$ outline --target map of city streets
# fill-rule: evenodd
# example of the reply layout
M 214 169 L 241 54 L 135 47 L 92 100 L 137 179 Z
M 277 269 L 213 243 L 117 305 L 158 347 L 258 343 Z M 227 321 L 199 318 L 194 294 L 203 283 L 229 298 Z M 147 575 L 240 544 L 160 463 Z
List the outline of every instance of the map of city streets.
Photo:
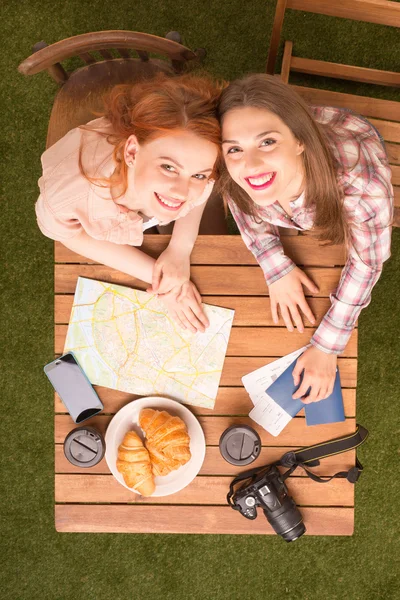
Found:
M 121 286 L 79 277 L 77 284 L 64 351 L 73 351 L 92 384 L 145 396 L 158 395 L 174 399 L 183 403 L 210 408 L 214 407 L 234 314 L 234 310 L 203 304 L 210 325 L 204 333 L 193 333 L 182 329 L 168 316 L 168 312 L 157 297 L 144 292 Z

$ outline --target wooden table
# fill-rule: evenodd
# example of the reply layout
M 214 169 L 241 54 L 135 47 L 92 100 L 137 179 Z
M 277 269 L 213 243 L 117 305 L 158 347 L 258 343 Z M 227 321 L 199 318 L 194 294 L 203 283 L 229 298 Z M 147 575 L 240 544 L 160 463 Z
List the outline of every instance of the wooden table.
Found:
M 345 352 L 338 361 L 342 382 L 346 420 L 342 423 L 312 427 L 306 427 L 303 411 L 275 438 L 258 426 L 247 415 L 253 406 L 241 382 L 242 376 L 300 347 L 309 341 L 313 330 L 309 328 L 302 334 L 274 326 L 272 321 L 267 287 L 260 269 L 239 236 L 199 236 L 192 255 L 192 276 L 206 302 L 236 310 L 214 411 L 190 407 L 199 419 L 205 434 L 207 447 L 205 460 L 199 474 L 191 484 L 176 494 L 161 498 L 144 498 L 131 492 L 118 483 L 110 473 L 104 459 L 95 467 L 86 470 L 74 467 L 64 457 L 62 444 L 66 435 L 75 425 L 57 395 L 55 401 L 55 519 L 57 532 L 210 533 L 272 534 L 272 530 L 262 513 L 255 521 L 249 521 L 227 506 L 226 497 L 230 481 L 241 470 L 224 461 L 220 455 L 218 445 L 220 434 L 233 423 L 250 423 L 260 434 L 263 447 L 255 466 L 273 462 L 289 449 L 316 443 L 355 431 L 355 412 L 357 368 L 357 329 L 353 333 Z M 313 482 L 300 471 L 288 480 L 288 487 L 303 515 L 308 535 L 352 535 L 354 526 L 354 486 L 341 478 L 323 485 Z M 143 283 L 128 276 L 79 256 L 55 243 L 55 354 L 62 354 L 77 278 L 82 276 L 144 289 Z M 304 265 L 306 271 L 320 287 L 320 293 L 308 300 L 319 322 L 330 305 L 329 294 L 337 285 L 344 259 L 341 247 L 319 247 L 309 236 L 288 236 L 283 239 L 286 252 L 299 265 Z M 104 413 L 86 421 L 104 433 L 113 415 L 136 396 L 99 387 L 97 391 L 104 405 Z M 355 465 L 355 452 L 351 451 L 325 460 L 314 472 L 328 475 Z M 169 236 L 146 235 L 143 249 L 155 257 L 167 246 Z

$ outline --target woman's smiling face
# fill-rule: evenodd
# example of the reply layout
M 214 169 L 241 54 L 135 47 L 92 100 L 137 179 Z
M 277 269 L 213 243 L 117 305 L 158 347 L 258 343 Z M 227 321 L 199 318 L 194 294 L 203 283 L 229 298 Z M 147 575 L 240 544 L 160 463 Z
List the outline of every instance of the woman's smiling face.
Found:
M 262 206 L 267 206 L 277 201 L 290 200 L 300 195 L 303 190 L 304 171 L 302 155 L 304 148 L 294 136 L 292 132 L 277 115 L 265 109 L 249 107 L 231 109 L 224 115 L 222 124 L 223 154 L 227 169 L 233 180 L 246 191 L 255 204 Z
M 132 201 L 132 208 L 140 210 L 149 217 L 155 217 L 161 222 L 168 222 L 175 219 L 184 209 L 188 203 L 194 204 L 203 193 L 211 175 L 218 153 L 217 145 L 188 131 L 181 131 L 171 135 L 161 136 L 145 143 L 139 144 L 135 136 L 130 136 L 125 149 L 126 163 L 134 162 L 134 169 L 128 169 L 128 191 Z

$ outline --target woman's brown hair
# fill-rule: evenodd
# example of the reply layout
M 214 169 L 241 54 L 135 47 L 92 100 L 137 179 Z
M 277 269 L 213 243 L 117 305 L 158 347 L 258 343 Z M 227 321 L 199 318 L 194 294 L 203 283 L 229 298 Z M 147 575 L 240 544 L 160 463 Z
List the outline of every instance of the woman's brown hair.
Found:
M 83 166 L 82 154 L 85 147 L 80 147 L 79 166 L 82 174 L 92 182 L 116 186 L 121 190 L 121 195 L 125 193 L 127 188 L 127 166 L 124 159 L 124 147 L 129 136 L 134 133 L 141 145 L 158 137 L 172 134 L 178 131 L 189 131 L 200 137 L 209 141 L 217 146 L 219 153 L 211 178 L 217 178 L 220 161 L 221 132 L 217 114 L 217 105 L 222 87 L 205 75 L 195 75 L 189 74 L 173 77 L 160 74 L 153 78 L 136 83 L 115 86 L 104 99 L 105 111 L 98 116 L 104 116 L 110 123 L 112 134 L 100 131 L 114 147 L 113 156 L 117 168 L 110 179 L 89 177 Z M 82 126 L 83 129 L 92 130 L 90 126 Z
M 314 120 L 307 106 L 300 96 L 278 78 L 264 74 L 252 74 L 231 83 L 222 92 L 219 107 L 219 115 L 221 122 L 228 111 L 246 107 L 265 109 L 277 115 L 291 131 L 296 139 L 304 146 L 303 159 L 305 175 L 305 207 L 315 207 L 314 233 L 320 241 L 332 244 L 341 244 L 347 239 L 343 205 L 343 193 L 337 182 L 337 172 L 338 168 L 323 127 Z M 226 204 L 227 196 L 233 200 L 240 210 L 256 219 L 257 215 L 256 205 L 245 191 L 231 179 L 225 167 L 222 172 L 219 184 Z

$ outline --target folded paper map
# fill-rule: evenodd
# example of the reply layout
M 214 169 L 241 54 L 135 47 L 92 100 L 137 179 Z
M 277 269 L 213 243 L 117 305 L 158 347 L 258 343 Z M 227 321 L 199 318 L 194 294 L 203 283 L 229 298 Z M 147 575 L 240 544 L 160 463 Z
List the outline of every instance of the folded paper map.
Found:
M 94 280 L 78 278 L 64 351 L 73 351 L 92 384 L 103 386 L 140 395 L 156 395 L 165 396 L 187 404 L 209 408 L 214 407 L 234 314 L 234 310 L 204 304 L 204 310 L 211 324 L 204 333 L 194 333 L 182 329 L 168 316 L 168 312 L 157 297 L 138 290 Z

